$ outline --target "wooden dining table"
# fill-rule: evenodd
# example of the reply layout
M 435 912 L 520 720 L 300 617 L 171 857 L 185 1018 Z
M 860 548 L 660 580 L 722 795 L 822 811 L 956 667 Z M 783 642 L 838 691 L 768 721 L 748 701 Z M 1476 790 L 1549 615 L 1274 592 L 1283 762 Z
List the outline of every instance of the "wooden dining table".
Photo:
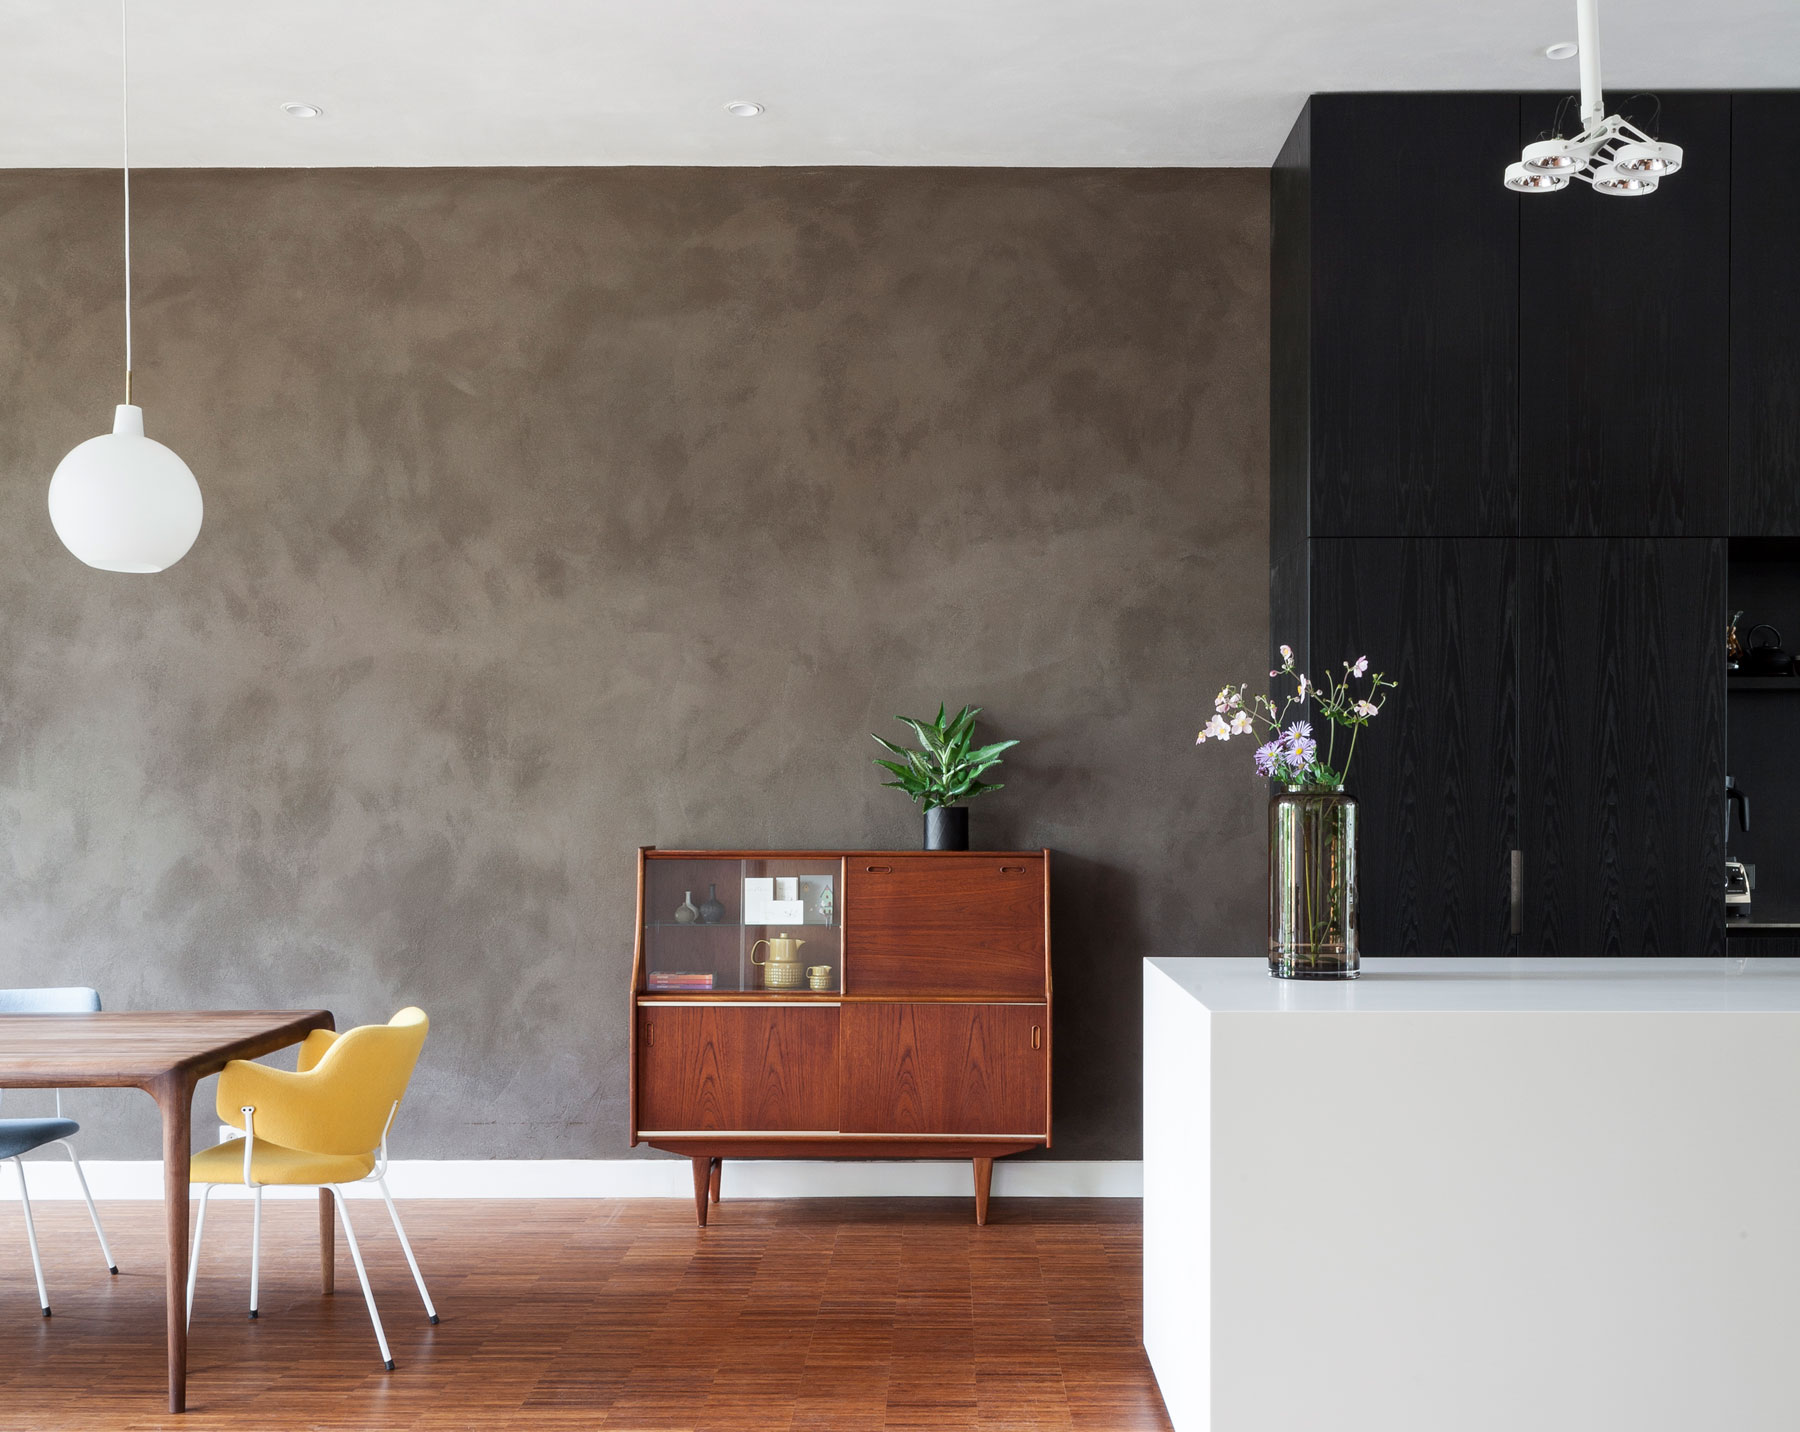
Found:
M 335 1029 L 334 1016 L 327 1010 L 0 1014 L 0 1088 L 133 1087 L 151 1094 L 161 1111 L 166 1233 L 165 1292 L 169 1410 L 183 1413 L 186 1401 L 187 1322 L 185 1299 L 189 1252 L 189 1187 L 193 1092 L 199 1081 L 235 1059 L 257 1058 L 301 1041 L 312 1029 Z M 334 1279 L 334 1226 L 329 1190 L 320 1190 L 320 1228 L 323 1290 L 331 1293 Z

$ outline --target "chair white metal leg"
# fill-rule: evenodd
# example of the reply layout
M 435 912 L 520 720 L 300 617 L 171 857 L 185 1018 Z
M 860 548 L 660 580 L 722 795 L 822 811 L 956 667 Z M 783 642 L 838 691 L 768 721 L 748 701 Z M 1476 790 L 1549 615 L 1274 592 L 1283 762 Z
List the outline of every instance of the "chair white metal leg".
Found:
M 28 1196 L 23 1163 L 15 1154 L 11 1160 L 18 1174 L 21 1202 L 26 1225 L 30 1250 L 43 1317 L 51 1316 L 33 1218 Z
M 376 1180 L 419 1291 L 430 1322 L 437 1325 L 439 1319 L 428 1293 L 425 1282 L 398 1215 L 397 1210 L 386 1185 L 384 1176 Z
M 112 1275 L 117 1275 L 118 1268 L 108 1246 L 105 1234 L 76 1152 L 67 1140 L 56 1140 L 69 1155 L 109 1271 Z
M 369 1312 L 384 1364 L 389 1371 L 394 1370 L 395 1364 L 388 1347 L 373 1295 L 342 1191 L 337 1185 L 329 1185 L 333 1194 Z
M 259 1299 L 258 1294 L 259 1278 L 260 1230 L 262 1209 L 263 1187 L 258 1185 L 253 1188 L 254 1203 L 253 1212 L 253 1232 L 251 1266 L 250 1301 L 249 1317 L 255 1320 L 258 1316 Z
M 203 1187 L 190 1257 L 186 1304 L 188 1321 L 191 1325 L 191 1316 L 194 1299 L 203 1233 L 208 1201 L 215 1185 L 208 1184 Z

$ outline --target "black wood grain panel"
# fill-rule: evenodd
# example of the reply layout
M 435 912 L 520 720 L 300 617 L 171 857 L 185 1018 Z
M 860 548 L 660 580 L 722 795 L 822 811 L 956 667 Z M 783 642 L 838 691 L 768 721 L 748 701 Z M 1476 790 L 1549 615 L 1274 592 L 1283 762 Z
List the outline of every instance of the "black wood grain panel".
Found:
M 1493 539 L 1321 540 L 1314 543 L 1314 666 L 1320 668 L 1364 655 L 1402 684 L 1359 741 L 1349 787 L 1359 800 L 1362 939 L 1365 954 L 1487 956 L 1515 953 L 1510 927 L 1510 854 L 1518 840 L 1516 541 Z
M 1800 92 L 1739 93 L 1732 98 L 1733 143 L 1731 207 L 1731 407 L 1730 532 L 1751 536 L 1800 533 L 1800 168 L 1789 162 L 1770 162 L 1770 154 L 1791 155 L 1800 150 Z
M 1507 535 L 1517 531 L 1518 199 L 1499 183 L 1500 170 L 1517 147 L 1518 101 L 1514 94 L 1323 94 L 1312 99 L 1311 170 L 1312 316 L 1312 535 Z
M 1271 565 L 1269 666 L 1272 670 L 1280 665 L 1279 646 L 1288 644 L 1296 653 L 1300 668 L 1310 669 L 1311 601 L 1314 544 L 1304 543 L 1297 548 L 1272 554 Z M 1275 687 L 1271 682 L 1270 693 L 1275 695 Z
M 1660 135 L 1685 146 L 1688 164 L 1651 196 L 1611 198 L 1582 186 L 1520 200 L 1519 339 L 1523 532 L 1534 536 L 1724 535 L 1728 518 L 1721 479 L 1729 459 L 1728 252 L 1731 114 L 1728 95 L 1675 91 L 1662 96 Z M 1535 139 L 1552 127 L 1561 96 L 1529 95 L 1522 105 L 1521 140 Z M 1647 125 L 1655 106 L 1640 100 L 1624 104 L 1627 117 Z
M 1521 820 L 1526 869 L 1524 955 L 1716 955 L 1724 952 L 1723 857 L 1725 541 L 1718 539 L 1545 539 L 1523 543 L 1521 591 Z
M 1311 316 L 1310 140 L 1312 103 L 1307 103 L 1271 169 L 1271 340 L 1270 439 L 1271 553 L 1278 558 L 1296 554 L 1308 535 L 1310 466 Z

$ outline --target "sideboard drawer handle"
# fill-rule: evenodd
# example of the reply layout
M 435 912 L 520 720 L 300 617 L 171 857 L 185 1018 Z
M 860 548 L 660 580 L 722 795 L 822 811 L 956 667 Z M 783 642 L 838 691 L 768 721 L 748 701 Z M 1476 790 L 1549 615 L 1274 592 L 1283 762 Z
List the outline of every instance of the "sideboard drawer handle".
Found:
M 647 1047 L 654 1047 L 654 1020 L 646 1020 L 645 1025 L 646 1043 Z
M 871 865 L 865 867 L 866 873 L 892 873 L 892 867 L 888 865 Z
M 1041 1027 L 1037 1024 L 1033 1024 L 1031 1028 L 1031 1047 L 1035 1050 L 1041 1049 L 1042 1045 L 1041 1040 Z
M 1025 867 L 1013 865 L 1009 866 L 1001 866 L 1001 874 L 1019 874 L 1024 873 Z

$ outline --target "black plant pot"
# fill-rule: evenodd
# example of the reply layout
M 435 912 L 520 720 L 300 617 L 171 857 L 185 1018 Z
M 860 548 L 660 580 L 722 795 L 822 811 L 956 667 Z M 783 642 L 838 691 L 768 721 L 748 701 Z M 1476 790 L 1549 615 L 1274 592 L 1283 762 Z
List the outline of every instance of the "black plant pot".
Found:
M 964 806 L 927 808 L 924 812 L 924 849 L 928 851 L 967 851 L 969 847 L 968 824 L 968 808 Z

